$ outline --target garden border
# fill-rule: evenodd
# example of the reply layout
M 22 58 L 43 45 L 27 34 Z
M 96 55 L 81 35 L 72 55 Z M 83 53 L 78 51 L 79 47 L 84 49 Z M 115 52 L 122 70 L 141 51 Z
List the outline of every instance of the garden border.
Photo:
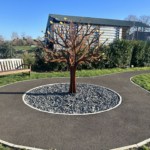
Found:
M 120 105 L 121 105 L 122 101 L 122 99 L 121 95 L 117 92 L 109 88 L 102 86 L 101 86 L 94 84 L 88 84 L 91 85 L 100 87 L 105 88 L 113 92 L 118 95 L 120 100 L 118 104 L 114 107 L 103 111 L 93 112 L 95 113 L 90 113 L 76 114 L 72 114 L 58 113 L 44 111 L 36 108 L 30 105 L 25 102 L 24 98 L 26 94 L 27 93 L 35 89 L 46 86 L 50 85 L 59 84 L 61 84 L 59 83 L 54 83 L 52 84 L 48 84 L 39 86 L 31 89 L 27 91 L 23 94 L 22 99 L 24 103 L 24 104 L 33 109 L 38 111 L 51 114 L 62 115 L 78 116 L 92 115 L 101 113 L 106 112 L 112 110 L 116 108 Z M 68 81 L 67 83 L 60 83 L 62 84 L 69 84 Z M 84 83 L 79 83 L 82 84 Z

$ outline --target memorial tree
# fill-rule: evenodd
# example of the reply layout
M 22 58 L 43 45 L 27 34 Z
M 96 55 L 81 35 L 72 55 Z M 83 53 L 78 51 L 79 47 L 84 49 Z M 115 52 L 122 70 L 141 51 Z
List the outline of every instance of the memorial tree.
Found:
M 58 63 L 64 62 L 66 63 L 69 69 L 70 73 L 70 84 L 69 93 L 76 93 L 76 71 L 77 67 L 79 64 L 102 60 L 104 55 L 101 50 L 107 39 L 102 43 L 100 45 L 100 36 L 104 33 L 100 33 L 99 27 L 88 24 L 75 23 L 71 21 L 67 21 L 67 18 L 64 18 L 65 22 L 60 22 L 56 24 L 51 21 L 50 20 L 51 27 L 51 31 L 47 31 L 45 35 L 46 41 L 47 41 L 45 45 L 43 43 L 43 49 L 46 55 L 45 56 L 45 61 L 48 62 L 60 62 Z

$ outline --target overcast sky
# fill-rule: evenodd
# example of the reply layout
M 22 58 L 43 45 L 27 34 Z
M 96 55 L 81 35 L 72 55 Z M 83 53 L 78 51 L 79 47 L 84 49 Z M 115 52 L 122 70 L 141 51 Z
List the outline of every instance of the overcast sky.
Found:
M 0 0 L 0 35 L 3 35 L 5 39 L 10 39 L 11 37 L 12 32 L 16 32 L 20 35 L 24 33 L 31 36 L 35 38 L 42 35 L 40 30 L 45 30 L 48 17 L 48 14 L 61 14 L 66 15 L 83 16 L 101 18 L 119 19 L 123 19 L 132 14 L 137 16 L 148 15 L 150 16 L 150 0 L 96 0 Z

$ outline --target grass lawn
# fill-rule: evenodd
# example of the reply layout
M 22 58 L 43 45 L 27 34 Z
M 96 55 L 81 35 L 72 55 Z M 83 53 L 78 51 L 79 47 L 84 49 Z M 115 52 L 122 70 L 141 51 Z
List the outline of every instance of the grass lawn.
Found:
M 17 81 L 29 80 L 34 79 L 46 78 L 57 77 L 69 77 L 69 72 L 57 72 L 43 73 L 39 73 L 33 72 L 30 77 L 27 75 L 18 74 L 16 75 L 11 75 L 0 77 L 0 86 L 5 85 L 11 83 L 13 83 Z M 82 77 L 97 76 L 109 74 L 116 73 L 132 71 L 149 70 L 150 70 L 150 67 L 144 67 L 142 68 L 135 68 L 119 69 L 121 68 L 110 69 L 92 70 L 85 70 L 77 71 L 77 77 Z M 142 74 L 144 75 L 139 75 L 134 77 L 132 80 L 136 83 L 140 85 L 142 87 L 150 91 L 150 74 Z M 150 147 L 148 146 L 143 146 L 143 147 L 136 149 L 129 149 L 132 150 L 150 150 Z M 5 147 L 0 144 L 0 150 L 16 150 L 12 148 Z
M 13 150 L 11 148 L 5 147 L 0 144 L 0 150 Z
M 20 74 L 4 76 L 0 76 L 0 86 L 12 83 L 19 81 L 28 80 L 44 78 L 59 77 L 69 77 L 69 72 L 67 71 L 65 72 L 53 72 L 41 73 L 33 72 L 32 71 L 31 76 L 24 74 L 25 75 Z M 118 68 L 110 69 L 103 69 L 99 70 L 101 69 L 93 70 L 85 70 L 77 71 L 77 75 L 75 76 L 80 77 L 84 77 L 97 76 L 109 74 L 116 73 L 132 71 L 143 70 L 150 70 L 150 67 L 145 67 L 141 68 L 132 68 L 122 69 Z
M 15 56 L 16 54 L 16 58 L 22 58 L 22 57 L 25 52 L 27 52 L 27 54 L 31 54 L 29 55 L 34 56 L 35 55 L 34 51 L 35 52 L 36 47 L 28 46 L 13 46 L 16 51 Z
M 139 85 L 145 89 L 149 91 L 150 91 L 150 74 L 141 74 L 143 75 L 139 75 L 132 78 L 132 81 Z
M 12 46 L 14 47 L 16 51 L 21 51 L 23 50 L 28 51 L 36 49 L 34 48 L 36 47 L 26 46 Z

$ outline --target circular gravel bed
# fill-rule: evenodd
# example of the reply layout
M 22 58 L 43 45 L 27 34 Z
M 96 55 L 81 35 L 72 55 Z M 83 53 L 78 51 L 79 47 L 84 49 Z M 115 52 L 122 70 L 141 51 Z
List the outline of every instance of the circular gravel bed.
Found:
M 111 109 L 115 108 L 121 104 L 121 97 L 119 94 L 112 90 L 107 88 L 95 85 L 87 84 L 77 84 L 77 93 L 75 94 L 68 94 L 69 84 L 63 83 L 65 84 L 51 84 L 38 87 L 35 88 L 28 91 L 23 95 L 23 99 L 24 103 L 31 107 L 40 111 L 42 111 L 50 113 L 62 114 L 75 115 L 79 114 L 80 115 L 98 113 L 105 111 L 111 110 Z

